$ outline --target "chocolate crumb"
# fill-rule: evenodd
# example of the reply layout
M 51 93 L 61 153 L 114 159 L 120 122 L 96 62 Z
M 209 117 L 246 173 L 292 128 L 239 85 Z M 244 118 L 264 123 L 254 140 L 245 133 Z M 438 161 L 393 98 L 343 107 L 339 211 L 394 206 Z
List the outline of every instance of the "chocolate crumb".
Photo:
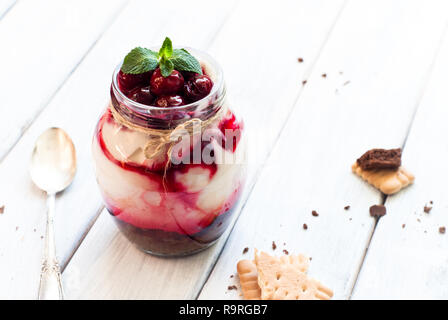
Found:
M 407 224 L 403 224 L 402 227 L 404 229 L 406 225 Z
M 230 286 L 229 285 L 227 289 L 230 290 L 237 290 L 237 287 L 234 285 Z
M 432 209 L 432 207 L 426 206 L 424 208 L 424 212 L 428 214 L 429 214 Z
M 44 236 L 39 237 L 42 239 L 44 239 Z
M 402 151 L 400 148 L 387 150 L 383 149 L 372 149 L 366 152 L 357 160 L 357 164 L 364 170 L 387 169 L 397 170 L 401 165 L 401 159 Z
M 17 231 L 19 228 L 19 226 L 16 226 L 15 230 Z
M 33 229 L 33 232 L 36 232 L 36 229 Z
M 234 277 L 233 273 L 231 276 L 230 274 L 230 278 L 234 278 Z
M 277 246 L 275 242 L 273 240 L 272 243 L 272 249 L 275 250 L 276 250 Z
M 303 229 L 305 230 L 309 229 L 308 228 L 307 224 L 303 224 Z
M 421 221 L 418 217 L 417 220 L 420 224 L 421 222 Z
M 289 255 L 289 254 L 288 250 L 284 249 L 283 252 L 285 255 Z
M 369 210 L 372 217 L 381 217 L 385 215 L 386 215 L 386 207 L 383 205 L 372 205 Z
M 307 85 L 307 80 L 303 80 L 302 83 L 303 87 L 306 83 Z
M 0 207 L 0 214 L 3 214 L 4 212 L 5 206 L 3 205 L 1 206 Z
M 344 207 L 344 211 L 345 209 L 346 211 L 350 209 L 350 205 L 348 205 Z
M 303 63 L 304 59 L 300 57 L 299 59 L 298 57 L 298 62 L 301 63 Z
M 352 218 L 349 218 L 349 221 L 352 221 Z
M 312 212 L 312 216 L 317 217 L 320 215 L 316 212 L 318 211 L 313 210 Z
M 439 230 L 440 235 L 441 234 L 445 234 L 446 232 L 446 227 L 440 227 Z
M 342 85 L 345 86 L 347 85 L 350 84 L 350 81 L 347 81 Z
M 312 261 L 312 257 L 309 257 L 309 260 Z
M 327 76 L 327 74 L 325 72 L 323 75 L 322 73 L 322 78 L 326 78 Z
M 245 254 L 249 251 L 249 248 L 247 247 L 245 248 L 244 248 L 242 253 Z
M 433 203 L 433 201 L 430 201 L 431 206 Z

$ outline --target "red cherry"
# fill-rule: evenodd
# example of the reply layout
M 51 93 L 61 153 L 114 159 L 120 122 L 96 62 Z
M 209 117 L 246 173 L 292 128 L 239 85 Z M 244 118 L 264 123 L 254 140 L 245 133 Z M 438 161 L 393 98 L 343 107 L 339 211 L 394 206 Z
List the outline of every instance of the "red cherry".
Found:
M 133 89 L 128 95 L 129 98 L 134 101 L 147 105 L 152 105 L 154 101 L 155 97 L 151 94 L 150 88 L 151 87 L 147 86 L 146 87 L 138 88 Z
M 196 101 L 201 99 L 208 95 L 213 87 L 213 83 L 211 79 L 206 75 L 197 75 L 192 77 L 185 83 L 184 88 L 184 93 L 187 98 L 192 101 Z
M 158 107 L 168 107 L 185 105 L 185 101 L 183 97 L 179 95 L 165 95 L 158 97 L 155 102 L 155 105 Z
M 150 80 L 150 84 L 152 92 L 157 95 L 165 95 L 174 94 L 179 91 L 182 87 L 184 83 L 184 79 L 181 73 L 175 70 L 167 77 L 163 77 L 161 73 L 160 68 L 157 68 L 152 75 Z
M 120 70 L 117 77 L 118 79 L 118 83 L 120 90 L 122 90 L 125 94 L 127 93 L 138 86 L 144 86 L 148 85 L 151 77 L 152 72 L 150 71 L 140 74 L 126 74 L 124 73 Z

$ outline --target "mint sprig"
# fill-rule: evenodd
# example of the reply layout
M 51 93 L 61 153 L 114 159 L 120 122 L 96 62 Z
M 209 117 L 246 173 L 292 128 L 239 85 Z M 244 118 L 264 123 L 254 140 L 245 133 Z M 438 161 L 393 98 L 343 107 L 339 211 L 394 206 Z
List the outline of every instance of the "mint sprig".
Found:
M 121 70 L 123 73 L 132 74 L 139 74 L 154 70 L 158 67 L 160 67 L 162 76 L 167 77 L 171 74 L 173 70 L 193 72 L 200 74 L 202 74 L 202 69 L 199 61 L 186 50 L 184 49 L 173 49 L 172 43 L 170 39 L 166 37 L 158 53 L 148 49 L 139 47 L 135 48 L 128 53 L 125 58 Z
M 121 72 L 128 74 L 139 74 L 147 72 L 156 69 L 158 64 L 158 54 L 151 50 L 144 48 L 140 47 L 136 47 L 127 54 L 121 67 Z

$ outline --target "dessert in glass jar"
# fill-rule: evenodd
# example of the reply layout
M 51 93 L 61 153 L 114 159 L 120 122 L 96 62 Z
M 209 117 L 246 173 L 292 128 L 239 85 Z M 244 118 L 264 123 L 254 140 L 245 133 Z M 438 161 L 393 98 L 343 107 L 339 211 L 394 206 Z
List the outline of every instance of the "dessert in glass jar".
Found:
M 168 37 L 158 52 L 138 47 L 129 53 L 113 74 L 110 104 L 100 118 L 95 131 L 92 148 L 97 179 L 106 207 L 125 236 L 145 252 L 165 256 L 187 255 L 209 247 L 220 237 L 228 226 L 245 181 L 246 146 L 243 121 L 237 118 L 226 102 L 226 92 L 222 71 L 217 63 L 205 53 L 193 50 L 173 49 L 170 41 Z

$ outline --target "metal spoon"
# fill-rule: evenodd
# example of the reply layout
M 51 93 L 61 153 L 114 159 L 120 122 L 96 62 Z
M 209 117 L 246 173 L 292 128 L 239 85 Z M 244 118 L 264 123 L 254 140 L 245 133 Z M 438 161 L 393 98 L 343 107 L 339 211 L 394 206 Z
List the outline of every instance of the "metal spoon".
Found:
M 60 268 L 57 260 L 54 236 L 54 227 L 53 222 L 55 211 L 55 195 L 66 188 L 73 180 L 76 170 L 76 155 L 75 148 L 72 141 L 65 131 L 59 128 L 49 128 L 37 139 L 30 163 L 30 174 L 33 181 L 38 187 L 47 193 L 47 219 L 45 245 L 44 257 L 42 267 L 38 297 L 41 300 L 56 299 L 63 299 L 63 292 L 61 278 Z

